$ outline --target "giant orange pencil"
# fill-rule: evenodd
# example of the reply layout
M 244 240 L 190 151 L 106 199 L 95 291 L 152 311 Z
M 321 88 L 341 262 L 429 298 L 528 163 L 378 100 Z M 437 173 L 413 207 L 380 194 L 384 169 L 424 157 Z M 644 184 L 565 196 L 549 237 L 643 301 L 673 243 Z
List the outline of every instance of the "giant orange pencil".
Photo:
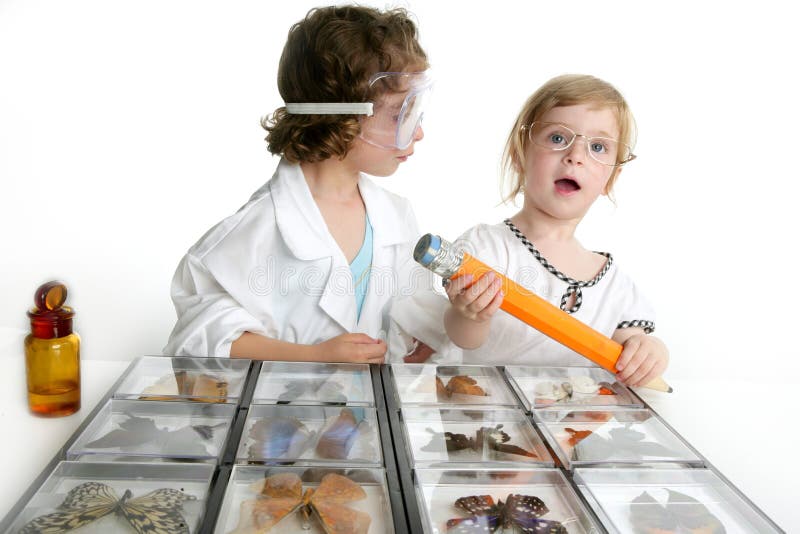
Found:
M 446 279 L 456 278 L 466 274 L 473 274 L 474 281 L 491 271 L 501 279 L 504 297 L 500 308 L 529 325 L 613 373 L 617 372 L 615 365 L 623 349 L 622 345 L 604 335 L 550 303 L 461 250 L 456 249 L 452 244 L 435 235 L 425 234 L 418 242 L 414 251 L 414 259 L 420 264 Z M 671 392 L 672 388 L 662 380 L 658 378 L 643 386 L 655 390 Z

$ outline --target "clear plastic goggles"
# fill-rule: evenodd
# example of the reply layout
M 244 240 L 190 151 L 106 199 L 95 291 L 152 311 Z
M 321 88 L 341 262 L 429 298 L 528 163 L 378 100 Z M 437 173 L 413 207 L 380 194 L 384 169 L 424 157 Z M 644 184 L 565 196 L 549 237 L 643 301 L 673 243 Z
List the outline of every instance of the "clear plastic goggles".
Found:
M 362 115 L 360 136 L 365 142 L 381 148 L 392 149 L 405 149 L 413 142 L 415 133 L 421 122 L 433 84 L 429 71 L 417 72 L 380 72 L 370 77 L 368 90 L 364 103 L 286 103 L 286 111 L 291 114 L 355 114 Z

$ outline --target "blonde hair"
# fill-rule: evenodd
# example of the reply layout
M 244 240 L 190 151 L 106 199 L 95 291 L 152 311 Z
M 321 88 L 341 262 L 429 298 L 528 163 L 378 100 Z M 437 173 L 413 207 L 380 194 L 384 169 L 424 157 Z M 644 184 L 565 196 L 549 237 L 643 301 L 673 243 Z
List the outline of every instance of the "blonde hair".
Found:
M 508 137 L 501 162 L 501 171 L 504 202 L 512 201 L 523 189 L 525 180 L 526 152 L 530 142 L 525 127 L 538 120 L 546 113 L 556 107 L 586 104 L 594 104 L 600 107 L 608 107 L 614 112 L 619 128 L 619 140 L 633 147 L 635 143 L 636 127 L 633 115 L 622 94 L 608 82 L 589 75 L 567 74 L 550 79 L 528 98 L 521 110 Z M 605 191 L 609 196 L 622 167 L 616 167 L 607 182 Z M 621 162 L 621 152 L 617 162 Z

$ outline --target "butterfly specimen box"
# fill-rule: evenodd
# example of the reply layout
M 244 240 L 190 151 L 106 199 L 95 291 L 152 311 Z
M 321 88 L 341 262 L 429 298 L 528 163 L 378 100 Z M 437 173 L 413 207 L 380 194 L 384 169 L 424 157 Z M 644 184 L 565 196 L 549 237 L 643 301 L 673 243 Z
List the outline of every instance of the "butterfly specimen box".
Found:
M 467 409 L 420 407 L 403 407 L 400 412 L 410 464 L 416 467 L 431 467 L 458 464 L 516 464 L 553 466 L 553 460 L 530 422 L 520 410 L 500 408 L 473 408 Z
M 613 534 L 633 532 L 652 533 L 699 534 L 741 534 L 782 532 L 764 514 L 751 506 L 725 481 L 709 469 L 679 469 L 581 468 L 575 470 L 574 479 L 577 485 L 608 531 Z
M 485 469 L 472 470 L 440 469 L 419 469 L 415 471 L 415 492 L 425 534 L 511 532 L 524 532 L 548 534 L 599 532 L 597 527 L 560 470 L 552 468 L 515 468 L 511 470 Z
M 8 532 L 27 534 L 47 532 L 66 532 L 68 524 L 82 534 L 120 532 L 187 534 L 196 532 L 204 512 L 207 490 L 214 470 L 213 466 L 206 464 L 179 464 L 169 463 L 153 464 L 60 462 L 14 520 Z
M 95 417 L 67 451 L 67 458 L 71 460 L 80 459 L 87 461 L 121 461 L 138 459 L 188 459 L 216 463 L 223 451 L 237 405 L 181 402 L 137 401 L 110 399 L 100 410 Z
M 291 404 L 308 405 L 331 404 L 371 406 L 375 404 L 369 364 L 330 364 L 303 362 L 263 362 L 253 397 L 252 404 Z
M 348 406 L 254 405 L 249 410 L 237 456 L 237 463 L 261 463 L 292 462 L 304 465 L 313 464 L 317 465 L 334 464 L 352 465 L 356 464 L 381 466 L 382 460 L 376 411 L 373 407 Z
M 236 465 L 232 470 L 215 530 L 215 534 L 262 534 L 270 532 L 285 534 L 345 533 L 350 534 L 381 534 L 394 532 L 394 530 L 384 470 L 364 468 L 342 469 L 280 467 L 260 467 Z
M 410 405 L 487 405 L 517 407 L 517 400 L 507 386 L 501 374 L 495 367 L 466 365 L 462 366 L 439 366 L 427 364 L 392 364 L 390 370 L 395 388 L 395 398 L 398 404 Z
M 196 358 L 145 356 L 135 360 L 126 378 L 113 394 L 113 398 L 149 400 L 179 400 L 201 402 L 236 403 L 240 397 L 251 362 L 247 360 L 212 358 Z
M 663 423 L 649 409 L 640 409 L 609 407 L 601 410 L 583 410 L 543 409 L 532 412 L 534 419 L 557 455 L 567 469 L 583 465 L 610 463 L 633 464 L 655 464 L 672 463 L 684 466 L 703 466 L 705 462 L 682 438 Z
M 643 407 L 642 402 L 636 398 L 626 386 L 615 379 L 614 375 L 601 368 L 592 366 L 570 367 L 550 367 L 506 366 L 504 370 L 514 388 L 529 412 L 534 409 L 557 406 L 580 406 L 584 407 L 607 406 Z

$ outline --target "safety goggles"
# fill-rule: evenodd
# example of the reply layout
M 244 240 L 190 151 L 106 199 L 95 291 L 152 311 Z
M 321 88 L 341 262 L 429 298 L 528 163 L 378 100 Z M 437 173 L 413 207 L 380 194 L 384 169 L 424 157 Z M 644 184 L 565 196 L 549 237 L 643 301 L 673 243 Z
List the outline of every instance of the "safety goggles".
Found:
M 413 142 L 415 133 L 422 120 L 425 108 L 431 93 L 433 81 L 428 70 L 421 72 L 378 72 L 370 78 L 367 93 L 362 103 L 285 103 L 286 109 L 289 114 L 349 114 L 364 115 L 360 118 L 361 128 L 360 137 L 366 142 L 378 147 L 388 149 L 405 149 Z

